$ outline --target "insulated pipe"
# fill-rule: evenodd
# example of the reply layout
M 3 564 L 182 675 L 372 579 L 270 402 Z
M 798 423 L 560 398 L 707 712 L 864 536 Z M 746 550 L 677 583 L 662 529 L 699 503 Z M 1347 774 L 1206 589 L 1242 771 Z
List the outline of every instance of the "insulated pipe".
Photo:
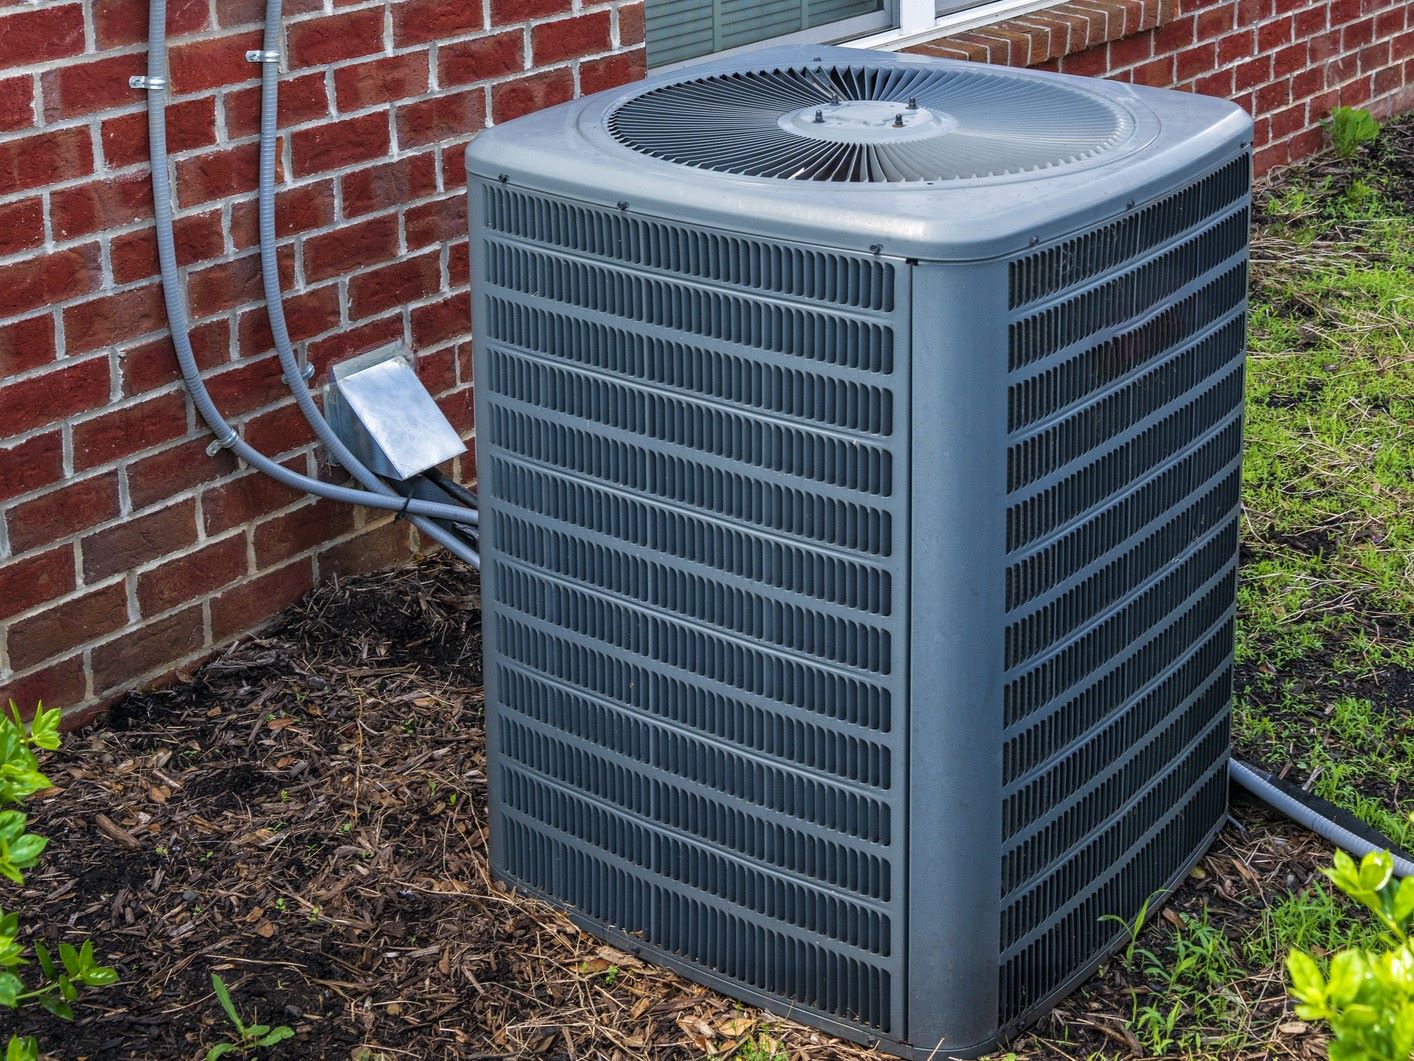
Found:
M 1229 779 L 1246 790 L 1262 802 L 1357 858 L 1369 853 L 1390 848 L 1389 842 L 1377 843 L 1340 824 L 1291 792 L 1285 786 L 1270 775 L 1234 758 L 1229 761 Z M 1400 877 L 1414 876 L 1414 863 L 1391 850 L 1396 875 Z M 1309 799 L 1317 798 L 1303 793 Z
M 279 59 L 281 39 L 282 0 L 266 0 L 261 63 L 262 76 L 259 153 L 258 211 L 261 272 L 271 332 L 285 381 L 318 440 L 326 446 L 334 460 L 368 491 L 391 497 L 398 493 L 360 462 L 328 424 L 303 377 L 288 334 L 277 256 L 275 215 L 276 155 L 278 136 Z M 419 517 L 432 516 L 451 522 L 475 524 L 479 522 L 476 511 L 458 506 L 415 499 L 410 502 L 408 512 L 417 528 L 437 538 L 434 527 Z M 462 549 L 453 551 L 479 568 L 479 558 L 470 559 Z
M 331 484 L 291 471 L 267 457 L 243 441 L 212 401 L 200 373 L 189 337 L 190 325 L 178 271 L 173 231 L 172 198 L 165 121 L 167 94 L 166 0 L 152 0 L 149 11 L 147 73 L 143 86 L 148 94 L 148 123 L 157 250 L 165 307 L 183 381 L 196 409 L 222 446 L 231 449 L 240 460 L 286 485 L 326 499 L 391 511 L 444 518 L 456 522 L 478 522 L 475 514 L 459 506 L 410 501 L 391 493 L 383 494 Z M 432 525 L 426 533 L 460 557 L 479 567 L 479 557 L 463 545 L 456 536 Z

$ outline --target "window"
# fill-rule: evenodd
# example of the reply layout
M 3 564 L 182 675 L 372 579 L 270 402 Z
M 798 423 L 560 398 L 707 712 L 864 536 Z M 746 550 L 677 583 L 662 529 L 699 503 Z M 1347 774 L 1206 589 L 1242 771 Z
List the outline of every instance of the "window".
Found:
M 762 42 L 798 40 L 827 41 L 879 31 L 893 25 L 892 2 L 881 0 L 646 0 L 646 44 L 648 65 L 655 67 Z
M 867 38 L 870 46 L 897 46 L 897 40 L 931 31 L 944 17 L 972 9 L 1024 7 L 1030 9 L 1046 6 L 1055 0 L 646 0 L 646 42 L 648 66 L 658 67 L 761 43 L 840 42 Z

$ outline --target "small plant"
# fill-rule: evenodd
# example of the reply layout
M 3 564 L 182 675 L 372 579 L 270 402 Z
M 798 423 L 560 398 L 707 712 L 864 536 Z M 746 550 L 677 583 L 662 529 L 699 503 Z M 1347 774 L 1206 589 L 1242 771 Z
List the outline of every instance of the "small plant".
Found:
M 16 970 L 30 963 L 20 939 L 19 915 L 0 910 L 0 1006 L 13 1009 L 30 1002 L 65 1020 L 73 1018 L 72 1004 L 78 997 L 80 987 L 103 987 L 118 980 L 115 969 L 97 964 L 92 941 L 85 941 L 77 948 L 66 942 L 59 944 L 59 963 L 55 962 L 48 948 L 37 940 L 32 947 L 43 979 L 35 986 L 29 988 Z M 11 700 L 8 715 L 0 714 L 0 805 L 22 804 L 28 797 L 51 786 L 50 780 L 40 771 L 36 750 L 55 750 L 59 745 L 59 710 L 45 711 L 41 703 L 27 728 L 16 705 Z M 22 885 L 25 871 L 34 867 L 49 841 L 27 831 L 27 817 L 22 811 L 10 809 L 0 811 L 0 876 Z M 4 1061 L 31 1061 L 40 1055 L 35 1038 L 12 1036 L 7 1045 Z
M 1414 877 L 1396 881 L 1392 856 L 1384 852 L 1367 854 L 1358 866 L 1345 852 L 1336 851 L 1333 868 L 1321 871 L 1345 894 L 1370 910 L 1383 930 L 1380 939 L 1381 950 L 1350 948 L 1335 952 L 1324 972 L 1314 956 L 1295 948 L 1289 955 L 1287 964 L 1297 1015 L 1304 1020 L 1327 1022 L 1334 1036 L 1328 1052 L 1332 1061 L 1408 1061 L 1414 1052 L 1414 948 L 1409 937 L 1414 924 Z
M 239 1052 L 244 1057 L 257 1050 L 272 1046 L 293 1036 L 295 1031 L 288 1026 L 282 1025 L 273 1027 L 261 1024 L 246 1025 L 241 1018 L 222 979 L 215 973 L 211 973 L 211 980 L 213 989 L 221 1006 L 236 1032 L 236 1040 L 219 1043 L 209 1049 L 205 1055 L 206 1061 L 212 1061 L 232 1052 Z
M 1333 110 L 1328 123 L 1332 146 L 1339 157 L 1345 159 L 1352 158 L 1360 147 L 1375 140 L 1380 132 L 1381 124 L 1365 109 L 1340 106 Z

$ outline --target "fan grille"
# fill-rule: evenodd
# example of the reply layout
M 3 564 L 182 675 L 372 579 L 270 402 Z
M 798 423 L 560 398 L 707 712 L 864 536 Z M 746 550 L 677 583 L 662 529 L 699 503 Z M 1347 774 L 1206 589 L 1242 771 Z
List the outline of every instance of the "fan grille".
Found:
M 609 132 L 624 145 L 653 157 L 710 171 L 787 180 L 866 184 L 997 178 L 1079 164 L 1115 149 L 1133 133 L 1135 123 L 1127 110 L 1090 92 L 1051 81 L 979 69 L 861 63 L 748 70 L 705 76 L 659 86 L 625 101 L 606 119 Z

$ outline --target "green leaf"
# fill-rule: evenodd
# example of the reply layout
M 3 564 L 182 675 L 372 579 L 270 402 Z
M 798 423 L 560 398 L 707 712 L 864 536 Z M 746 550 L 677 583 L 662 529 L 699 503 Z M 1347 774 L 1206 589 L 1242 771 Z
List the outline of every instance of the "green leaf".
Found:
M 82 968 L 77 950 L 70 944 L 62 941 L 59 945 L 59 954 L 65 970 L 71 978 L 78 975 Z
M 270 1030 L 268 1025 L 258 1024 L 246 1027 L 243 1034 L 248 1038 L 257 1038 L 263 1035 Z
M 0 1006 L 13 1009 L 18 1005 L 18 995 L 23 992 L 24 986 L 21 980 L 11 972 L 0 972 Z
M 90 939 L 84 941 L 79 950 L 79 965 L 81 971 L 86 971 L 94 967 L 95 962 L 93 941 Z
M 1392 856 L 1386 851 L 1369 852 L 1362 860 L 1359 872 L 1360 885 L 1365 891 L 1378 892 L 1392 879 L 1394 868 Z
M 63 999 L 52 994 L 41 994 L 35 999 L 42 1007 L 52 1014 L 64 1020 L 72 1020 L 74 1015 L 71 1006 Z
M 36 863 L 48 843 L 47 838 L 31 833 L 27 833 L 10 845 L 8 855 L 12 864 L 22 869 L 30 868 Z
M 27 818 L 25 814 L 19 811 L 9 810 L 0 813 L 0 843 L 13 844 L 24 834 Z
M 60 743 L 59 727 L 61 714 L 58 709 L 44 710 L 42 703 L 36 708 L 36 713 L 30 725 L 30 742 L 36 746 L 51 751 L 57 749 Z
M 245 1027 L 238 1014 L 223 980 L 213 972 L 211 978 L 214 991 L 222 1008 L 231 1022 L 244 1038 Z
M 1317 1003 L 1324 998 L 1326 989 L 1325 979 L 1314 959 L 1304 952 L 1292 949 L 1287 958 L 1287 966 L 1292 984 L 1291 993 L 1302 1002 Z
M 1414 877 L 1407 877 L 1400 881 L 1393 898 L 1391 914 L 1397 922 L 1404 924 L 1414 917 Z
M 1362 953 L 1354 950 L 1347 950 L 1337 953 L 1331 961 L 1329 984 L 1327 990 L 1327 997 L 1331 1005 L 1338 1008 L 1346 1006 L 1353 1003 L 1368 972 L 1368 966 Z
M 230 1043 L 221 1043 L 210 1048 L 205 1056 L 206 1061 L 213 1061 L 233 1051 L 238 1048 Z
M 278 1026 L 258 1040 L 255 1045 L 259 1047 L 265 1047 L 273 1045 L 290 1038 L 294 1035 L 293 1029 L 287 1026 Z
M 58 988 L 63 999 L 67 1002 L 71 1002 L 76 1000 L 78 996 L 78 991 L 69 977 L 69 976 L 61 974 L 57 981 Z
M 82 981 L 86 986 L 99 987 L 106 986 L 115 982 L 120 978 L 117 972 L 113 967 L 100 966 L 96 965 L 84 971 Z
M 57 971 L 47 946 L 41 942 L 35 940 L 34 950 L 42 971 L 47 979 L 52 980 L 56 977 Z
M 12 1036 L 7 1045 L 5 1056 L 5 1061 L 38 1061 L 39 1055 L 37 1040 L 33 1037 L 26 1037 Z

